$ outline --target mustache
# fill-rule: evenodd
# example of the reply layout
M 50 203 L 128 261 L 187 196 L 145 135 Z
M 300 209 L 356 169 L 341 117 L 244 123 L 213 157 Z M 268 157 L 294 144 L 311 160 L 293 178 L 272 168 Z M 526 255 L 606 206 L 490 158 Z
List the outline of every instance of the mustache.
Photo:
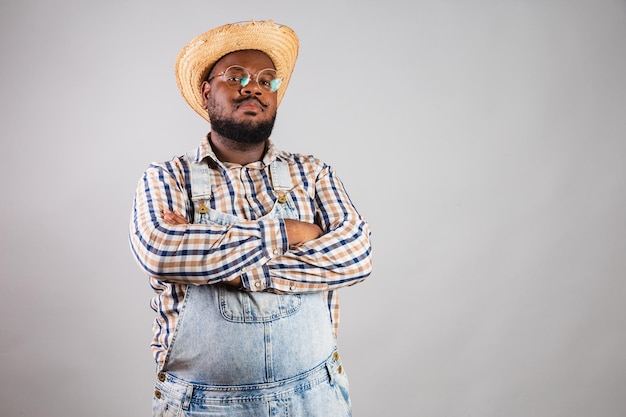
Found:
M 258 102 L 262 107 L 267 108 L 269 105 L 269 103 L 265 103 L 261 101 L 261 100 L 254 96 L 247 96 L 249 97 L 244 97 L 235 99 L 234 102 L 234 103 L 238 105 L 247 101 L 253 100 L 254 101 Z

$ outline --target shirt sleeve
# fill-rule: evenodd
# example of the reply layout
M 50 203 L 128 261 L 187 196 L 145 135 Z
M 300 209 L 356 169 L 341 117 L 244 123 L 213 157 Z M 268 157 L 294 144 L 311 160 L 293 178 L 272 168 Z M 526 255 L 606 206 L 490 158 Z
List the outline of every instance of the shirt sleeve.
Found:
M 211 284 L 234 279 L 241 276 L 245 271 L 262 268 L 277 255 L 287 251 L 287 237 L 284 222 L 278 219 L 268 219 L 239 222 L 228 226 L 199 224 L 169 225 L 162 218 L 163 209 L 167 209 L 184 214 L 189 218 L 193 209 L 186 191 L 185 182 L 189 177 L 187 164 L 179 159 L 161 164 L 152 164 L 145 172 L 139 181 L 135 194 L 130 224 L 129 236 L 131 248 L 139 264 L 146 273 L 166 282 L 176 282 L 192 284 Z
M 280 292 L 307 292 L 326 291 L 353 285 L 363 280 L 371 274 L 372 264 L 370 234 L 370 227 L 353 205 L 342 183 L 331 168 L 327 166 L 318 175 L 315 188 L 316 214 L 318 224 L 324 232 L 322 236 L 314 240 L 292 247 L 281 255 L 270 260 L 261 268 L 247 271 L 245 278 L 251 290 L 267 288 Z

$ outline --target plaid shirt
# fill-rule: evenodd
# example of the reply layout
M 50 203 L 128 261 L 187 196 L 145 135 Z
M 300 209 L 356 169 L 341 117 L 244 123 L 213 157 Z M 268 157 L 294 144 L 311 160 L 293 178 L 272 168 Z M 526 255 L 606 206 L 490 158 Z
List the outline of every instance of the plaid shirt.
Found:
M 291 293 L 326 292 L 330 316 L 336 333 L 339 322 L 339 307 L 336 289 L 358 283 L 371 273 L 370 228 L 352 204 L 341 182 L 331 167 L 312 157 L 278 151 L 270 141 L 264 159 L 244 166 L 219 162 L 212 150 L 207 137 L 195 151 L 196 162 L 207 159 L 212 175 L 212 197 L 209 203 L 212 209 L 237 216 L 242 221 L 228 226 L 203 224 L 193 224 L 194 208 L 190 196 L 189 163 L 183 155 L 166 162 L 151 164 L 138 182 L 130 225 L 130 244 L 137 261 L 150 278 L 150 283 L 156 294 L 150 305 L 158 313 L 153 327 L 154 338 L 151 346 L 157 363 L 162 363 L 173 336 L 187 285 L 215 284 L 240 277 L 245 290 Z M 296 186 L 290 192 L 302 221 L 318 224 L 324 232 L 320 238 L 289 248 L 284 220 L 262 217 L 271 210 L 276 199 L 269 173 L 271 162 L 277 158 L 288 162 L 291 176 Z M 161 213 L 166 208 L 185 215 L 192 224 L 171 226 L 163 221 Z

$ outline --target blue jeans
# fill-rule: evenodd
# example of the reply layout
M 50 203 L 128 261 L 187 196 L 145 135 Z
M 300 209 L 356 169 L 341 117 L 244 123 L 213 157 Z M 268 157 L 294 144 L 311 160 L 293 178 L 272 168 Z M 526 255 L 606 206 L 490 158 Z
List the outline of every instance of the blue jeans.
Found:
M 348 417 L 352 416 L 348 390 L 348 382 L 345 372 L 342 368 L 339 356 L 335 350 L 328 359 L 309 371 L 291 378 L 269 383 L 241 385 L 208 385 L 192 384 L 163 372 L 159 372 L 153 403 L 153 416 L 158 417 L 322 417 Z
M 351 413 L 347 377 L 340 362 L 325 293 L 287 294 L 241 291 L 219 284 L 187 287 L 175 332 L 164 362 L 158 374 L 153 405 L 153 417 L 244 417 L 350 417 Z M 230 214 L 218 212 L 205 206 L 204 198 L 210 195 L 210 179 L 205 168 L 201 166 L 194 173 L 191 193 L 199 198 L 195 205 L 195 223 L 231 224 L 240 220 Z M 287 194 L 282 202 L 277 201 L 272 210 L 266 216 L 272 218 L 299 218 L 291 197 Z

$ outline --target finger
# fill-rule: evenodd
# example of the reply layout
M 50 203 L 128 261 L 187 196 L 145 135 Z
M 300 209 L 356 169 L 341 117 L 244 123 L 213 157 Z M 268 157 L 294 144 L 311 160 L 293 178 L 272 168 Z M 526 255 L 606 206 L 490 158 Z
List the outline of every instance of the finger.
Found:
M 189 223 L 185 217 L 180 214 L 173 212 L 169 209 L 165 209 L 163 212 L 163 218 L 167 223 L 175 225 L 185 224 Z
M 181 214 L 177 213 L 173 213 L 173 215 L 178 224 L 187 224 L 189 223 L 185 216 L 184 216 Z

